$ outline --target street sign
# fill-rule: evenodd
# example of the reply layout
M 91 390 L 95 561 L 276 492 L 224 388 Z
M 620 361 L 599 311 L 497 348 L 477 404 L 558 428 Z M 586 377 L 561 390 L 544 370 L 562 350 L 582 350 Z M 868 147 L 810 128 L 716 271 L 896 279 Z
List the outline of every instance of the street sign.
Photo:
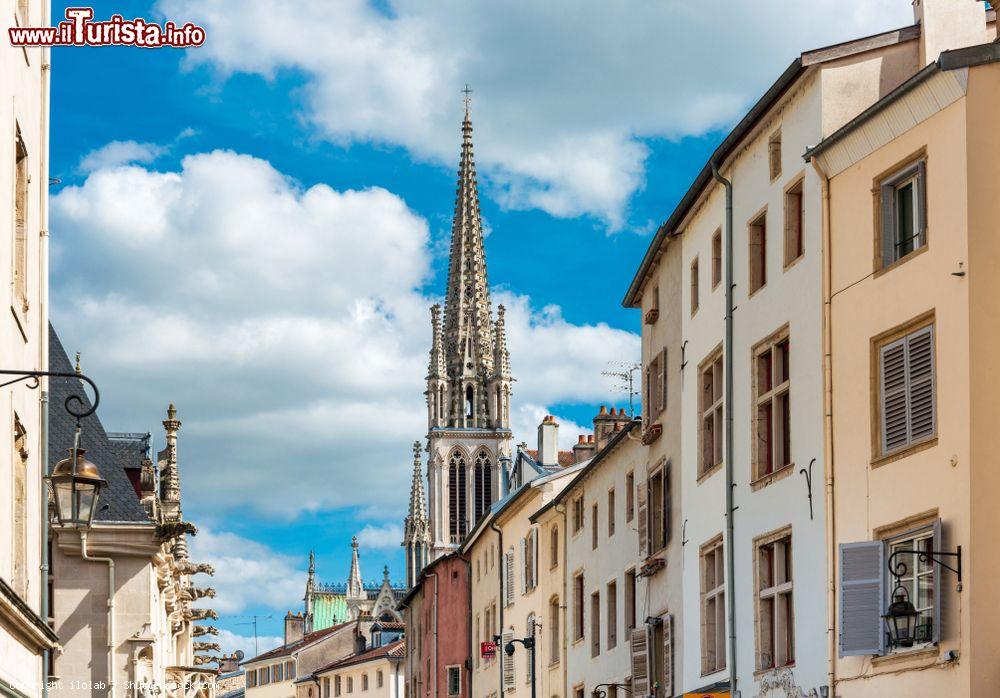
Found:
M 492 659 L 496 657 L 497 643 L 492 641 L 481 642 L 481 657 L 484 659 Z

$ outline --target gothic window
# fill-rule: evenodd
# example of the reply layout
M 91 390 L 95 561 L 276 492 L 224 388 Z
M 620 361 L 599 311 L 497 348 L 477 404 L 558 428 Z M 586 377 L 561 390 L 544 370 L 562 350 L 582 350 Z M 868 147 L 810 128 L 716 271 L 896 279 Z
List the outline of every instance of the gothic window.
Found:
M 471 384 L 466 387 L 466 419 L 472 419 L 474 415 L 474 390 Z
M 458 544 L 467 534 L 467 510 L 466 477 L 467 469 L 465 460 L 458 451 L 451 455 L 449 466 L 449 486 L 450 530 L 451 541 Z
M 477 522 L 488 512 L 493 500 L 492 495 L 492 467 L 489 454 L 486 450 L 481 450 L 478 454 L 474 465 L 475 487 L 475 521 Z

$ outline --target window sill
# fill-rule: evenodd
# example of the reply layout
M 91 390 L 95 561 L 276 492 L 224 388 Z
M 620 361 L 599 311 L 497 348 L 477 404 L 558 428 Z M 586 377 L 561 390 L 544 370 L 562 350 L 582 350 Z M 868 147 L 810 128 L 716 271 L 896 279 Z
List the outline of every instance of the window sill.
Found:
M 793 259 L 786 261 L 783 265 L 783 273 L 787 272 L 799 263 L 805 257 L 805 253 L 803 252 Z
M 763 669 L 758 669 L 754 671 L 754 678 L 759 679 L 768 674 L 776 672 L 785 669 L 794 669 L 796 665 L 794 661 L 787 664 Z
M 910 252 L 888 265 L 881 268 L 877 268 L 882 262 L 881 257 L 876 258 L 875 262 L 876 268 L 872 276 L 873 280 L 893 270 L 906 262 L 928 250 L 928 245 L 926 241 L 928 231 L 925 229 L 924 237 L 925 241 L 922 246 Z
M 932 644 L 926 644 L 917 647 L 891 652 L 885 655 L 872 657 L 872 666 L 876 668 L 878 667 L 913 661 L 932 659 L 936 661 L 939 651 L 937 646 Z
M 878 468 L 887 464 L 907 457 L 924 450 L 934 447 L 938 444 L 938 436 L 934 435 L 923 440 L 909 445 L 885 455 L 880 456 L 871 460 L 869 464 L 872 469 Z
M 784 479 L 795 471 L 795 464 L 792 463 L 750 482 L 751 491 L 756 492 L 765 488 L 772 484 Z
M 699 485 L 723 468 L 723 462 L 721 462 L 712 466 L 700 475 L 698 477 L 695 483 Z

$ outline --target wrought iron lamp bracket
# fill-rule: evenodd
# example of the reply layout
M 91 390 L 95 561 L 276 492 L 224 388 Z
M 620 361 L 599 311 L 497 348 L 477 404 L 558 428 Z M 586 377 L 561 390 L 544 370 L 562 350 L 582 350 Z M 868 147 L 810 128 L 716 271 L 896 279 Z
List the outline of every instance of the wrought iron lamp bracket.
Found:
M 26 386 L 30 389 L 37 389 L 40 385 L 40 377 L 74 378 L 84 381 L 93 389 L 94 397 L 91 405 L 88 409 L 83 398 L 76 394 L 68 395 L 64 402 L 64 407 L 69 414 L 76 418 L 78 424 L 84 418 L 94 414 L 100 402 L 100 394 L 96 384 L 93 380 L 84 374 L 77 372 L 40 371 L 28 370 L 16 370 L 0 369 L 0 376 L 16 376 L 10 380 L 0 384 L 0 388 L 23 381 L 32 381 Z
M 899 550 L 892 553 L 888 560 L 889 571 L 896 579 L 898 584 L 900 579 L 908 573 L 910 567 L 902 560 L 894 563 L 894 559 L 900 555 L 917 555 L 920 562 L 936 564 L 956 574 L 960 586 L 962 582 L 962 547 L 958 545 L 955 552 L 939 551 Z M 954 558 L 956 567 L 951 566 L 940 558 Z
M 593 698 L 607 698 L 607 691 L 601 689 L 606 689 L 613 688 L 622 690 L 630 694 L 633 692 L 630 687 L 624 684 L 612 683 L 606 683 L 604 684 L 600 684 L 595 687 L 592 693 Z

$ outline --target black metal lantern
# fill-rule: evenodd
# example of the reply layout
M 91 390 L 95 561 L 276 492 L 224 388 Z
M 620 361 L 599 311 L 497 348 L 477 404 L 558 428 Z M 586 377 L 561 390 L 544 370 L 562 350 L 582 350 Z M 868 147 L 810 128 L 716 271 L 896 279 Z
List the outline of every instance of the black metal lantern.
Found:
M 107 483 L 101 477 L 97 466 L 92 462 L 84 458 L 85 450 L 78 447 L 69 449 L 70 456 L 56 463 L 51 475 L 46 478 L 52 493 L 56 508 L 56 514 L 60 524 L 67 526 L 89 528 L 92 522 L 100 492 Z
M 917 622 L 920 614 L 909 600 L 907 590 L 900 584 L 893 592 L 893 600 L 883 618 L 888 630 L 890 646 L 908 648 L 913 646 L 915 642 Z

